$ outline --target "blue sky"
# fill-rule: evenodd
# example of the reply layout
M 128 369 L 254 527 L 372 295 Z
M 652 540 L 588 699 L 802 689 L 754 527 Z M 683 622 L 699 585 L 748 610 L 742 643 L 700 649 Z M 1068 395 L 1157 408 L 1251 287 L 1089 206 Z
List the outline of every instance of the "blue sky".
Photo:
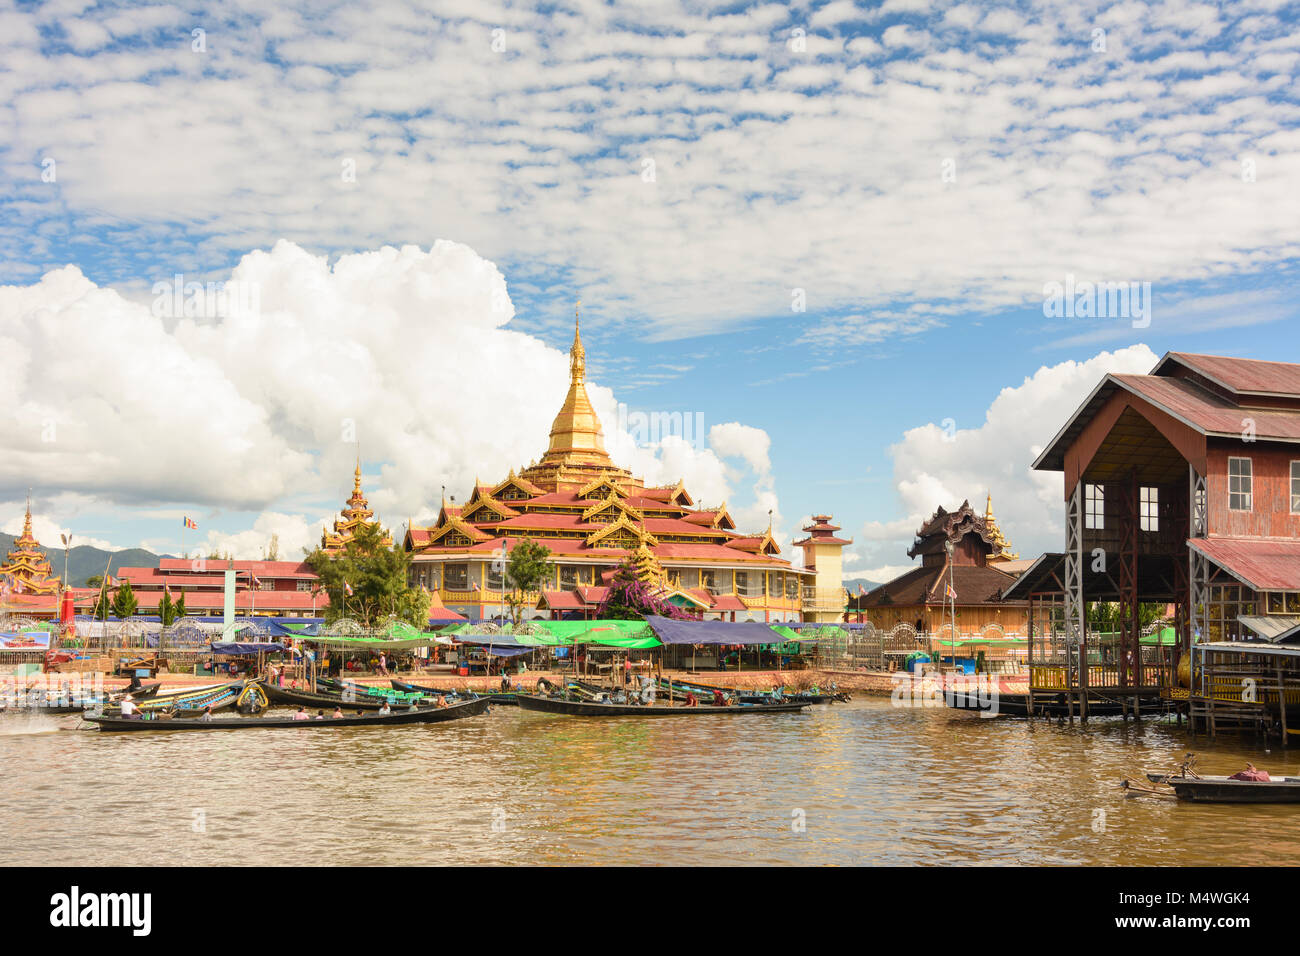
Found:
M 203 545 L 256 557 L 273 532 L 294 556 L 347 494 L 358 438 L 372 499 L 389 525 L 429 519 L 444 483 L 452 494 L 536 455 L 562 393 L 574 298 L 581 297 L 593 392 L 610 432 L 614 409 L 701 414 L 710 437 L 693 447 L 639 448 L 611 434 L 627 465 L 665 482 L 683 474 L 705 504 L 725 496 L 744 521 L 792 537 L 805 515 L 828 510 L 855 540 L 849 569 L 878 578 L 903 566 L 910 529 L 933 508 L 991 492 L 1010 538 L 1028 554 L 1056 544 L 1059 488 L 1026 466 L 1105 370 L 1144 371 L 1166 349 L 1299 360 L 1295 320 L 1300 123 L 1293 83 L 1300 64 L 1294 5 L 1270 3 L 832 3 L 664 4 L 634 10 L 583 1 L 536 7 L 494 3 L 115 6 L 80 2 L 0 6 L 0 169 L 0 342 L 11 357 L 0 489 L 10 531 L 30 485 L 44 539 L 66 530 L 107 545 L 177 549 L 181 514 L 197 518 Z M 1045 318 L 1044 287 L 1067 279 L 1151 283 L 1152 320 Z M 152 286 L 171 277 L 222 282 L 233 275 L 261 292 L 256 317 L 158 315 Z

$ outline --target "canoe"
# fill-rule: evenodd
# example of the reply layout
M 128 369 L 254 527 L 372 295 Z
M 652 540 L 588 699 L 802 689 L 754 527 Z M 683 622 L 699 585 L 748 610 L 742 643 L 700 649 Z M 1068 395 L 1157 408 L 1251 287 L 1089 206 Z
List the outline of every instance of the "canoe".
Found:
M 1163 778 L 1159 781 L 1172 787 L 1179 799 L 1191 802 L 1222 803 L 1300 803 L 1300 777 L 1286 777 L 1265 781 L 1230 780 L 1225 776 L 1212 776 L 1200 778 L 1176 777 Z
M 759 693 L 739 688 L 732 688 L 693 681 L 682 681 L 674 679 L 670 683 L 674 700 L 684 700 L 684 692 L 688 690 L 694 693 L 698 698 L 705 699 L 711 698 L 716 689 L 727 695 L 735 695 L 742 703 L 753 704 L 762 704 L 771 703 L 773 699 L 771 693 Z M 783 695 L 782 700 L 814 704 L 827 704 L 837 701 L 847 702 L 850 698 L 848 694 L 839 692 L 833 694 L 798 692 Z M 657 682 L 658 690 L 668 692 L 670 684 L 669 679 L 661 678 Z
M 346 699 L 361 698 L 374 698 L 388 701 L 393 705 L 401 704 L 408 705 L 413 701 L 418 701 L 430 695 L 419 691 L 406 691 L 395 688 L 387 688 L 325 678 L 318 678 L 316 682 L 317 688 L 316 693 L 334 694 L 342 696 Z
M 945 690 L 943 696 L 947 706 L 954 709 L 977 712 L 984 712 L 991 709 L 988 691 L 959 691 Z M 1028 693 L 999 693 L 996 697 L 996 716 L 1015 717 L 1029 717 Z M 1063 696 L 1058 694 L 1055 699 L 1047 701 L 1036 699 L 1033 706 L 1033 716 L 1062 717 L 1069 715 L 1070 709 Z M 1088 716 L 1092 718 L 1122 716 L 1122 704 L 1118 701 L 1103 701 L 1091 700 L 1088 704 Z M 1157 706 L 1148 703 L 1143 712 L 1152 716 L 1157 713 Z M 1076 699 L 1073 709 L 1074 716 L 1080 716 L 1078 703 Z
M 761 705 L 740 705 L 721 707 L 709 706 L 681 707 L 624 705 L 577 701 L 518 694 L 516 698 L 520 707 L 525 710 L 573 716 L 617 717 L 621 716 L 640 717 L 682 717 L 716 715 L 748 715 L 778 713 L 797 713 L 810 704 L 797 702 Z
M 481 692 L 451 689 L 442 689 L 409 683 L 391 678 L 390 683 L 394 689 L 411 693 L 417 693 L 435 696 L 440 695 L 451 697 L 487 697 L 494 703 L 502 705 L 511 705 L 516 703 L 514 693 L 486 690 Z
M 239 681 L 226 684 L 163 695 L 137 702 L 140 710 L 146 713 L 169 711 L 184 715 L 199 715 L 210 706 L 213 711 L 224 710 L 235 706 L 248 689 L 252 694 L 252 685 L 256 682 Z
M 420 709 L 435 707 L 436 700 L 425 696 L 406 696 L 395 694 L 391 697 L 377 695 L 328 693 L 318 691 L 314 693 L 307 690 L 267 685 L 263 688 L 272 702 L 321 709 L 331 709 L 336 706 L 351 710 L 378 710 L 386 704 L 395 709 L 409 709 L 412 703 Z
M 485 699 L 479 698 L 441 708 L 425 708 L 395 712 L 388 715 L 369 714 L 364 716 L 350 715 L 339 718 L 297 720 L 287 717 L 216 718 L 209 720 L 149 719 L 103 716 L 85 718 L 87 722 L 95 724 L 101 732 L 147 732 L 270 729 L 282 728 L 303 730 L 342 727 L 367 727 L 439 723 L 480 715 L 486 711 L 491 703 Z

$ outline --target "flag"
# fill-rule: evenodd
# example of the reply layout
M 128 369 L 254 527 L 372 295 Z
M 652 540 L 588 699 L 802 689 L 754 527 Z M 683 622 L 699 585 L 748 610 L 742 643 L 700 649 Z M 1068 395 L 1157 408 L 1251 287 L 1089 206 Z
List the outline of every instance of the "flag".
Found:
M 345 593 L 349 596 L 353 596 L 353 589 L 349 582 L 345 581 L 344 584 Z
M 476 592 L 480 590 L 480 588 L 477 582 L 472 583 L 472 590 Z
M 864 595 L 868 592 L 866 592 L 864 584 L 859 583 L 859 595 Z
M 957 599 L 957 594 L 953 588 L 950 584 L 946 586 L 946 597 L 954 601 Z
M 183 527 L 187 529 L 197 530 L 197 524 L 187 516 L 183 517 Z
M 251 575 L 252 587 L 255 588 L 260 588 L 260 579 L 254 574 Z

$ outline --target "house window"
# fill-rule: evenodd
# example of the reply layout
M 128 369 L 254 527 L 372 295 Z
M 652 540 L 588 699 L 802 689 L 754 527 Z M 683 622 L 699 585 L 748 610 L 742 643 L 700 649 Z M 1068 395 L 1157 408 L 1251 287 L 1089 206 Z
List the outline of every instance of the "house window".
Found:
M 1154 532 L 1159 530 L 1159 512 L 1158 489 L 1154 487 L 1142 487 L 1138 490 L 1140 495 L 1139 506 L 1140 530 Z
M 468 564 L 448 564 L 445 571 L 446 587 L 450 590 L 467 590 L 469 585 L 468 574 Z
M 314 582 L 310 580 L 298 580 L 295 586 L 297 592 L 309 592 L 312 590 Z
M 1290 510 L 1292 514 L 1300 514 L 1300 461 L 1292 461 L 1290 464 Z
M 1229 509 L 1237 511 L 1252 511 L 1252 461 L 1248 458 L 1236 458 L 1230 457 L 1228 461 L 1229 487 Z
M 1095 530 L 1104 529 L 1104 486 L 1099 484 L 1085 484 L 1085 528 Z

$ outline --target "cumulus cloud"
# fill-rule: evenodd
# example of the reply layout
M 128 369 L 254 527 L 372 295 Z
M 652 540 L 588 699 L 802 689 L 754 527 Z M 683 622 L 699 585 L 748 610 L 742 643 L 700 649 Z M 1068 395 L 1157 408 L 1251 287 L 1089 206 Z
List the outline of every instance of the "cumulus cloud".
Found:
M 0 287 L 0 347 L 11 357 L 0 397 L 16 414 L 0 419 L 0 439 L 11 452 L 0 463 L 0 486 L 16 492 L 40 474 L 42 495 L 74 494 L 175 519 L 172 503 L 228 511 L 262 512 L 249 530 L 233 534 L 211 532 L 194 546 L 255 557 L 275 533 L 283 555 L 294 557 L 318 538 L 326 512 L 347 498 L 357 454 L 368 464 L 364 485 L 372 504 L 392 531 L 435 517 L 444 485 L 449 495 L 467 495 L 476 477 L 490 482 L 539 458 L 569 383 L 567 354 L 509 326 L 515 311 L 502 272 L 464 244 L 438 240 L 431 249 L 386 247 L 329 261 L 287 241 L 244 256 L 223 288 L 245 290 L 243 309 L 212 300 L 219 314 L 174 315 L 175 296 L 165 282 L 154 299 L 133 300 L 93 283 L 74 267 L 54 270 L 33 285 Z M 614 391 L 594 383 L 589 389 L 615 460 L 657 483 L 684 478 L 695 497 L 717 504 L 751 473 L 767 483 L 756 496 L 764 510 L 774 506 L 766 432 L 736 423 L 713 429 L 707 447 L 676 435 L 643 447 L 619 427 Z M 181 287 L 182 304 L 208 305 Z
M 868 522 L 861 529 L 857 549 L 868 568 L 857 572 L 876 580 L 885 580 L 909 567 L 900 563 L 917 527 L 939 506 L 951 510 L 967 499 L 982 514 L 986 494 L 991 493 L 998 523 L 1022 557 L 1033 557 L 1046 550 L 1059 550 L 1063 543 L 1063 488 L 1060 473 L 1031 471 L 1030 464 L 1106 373 L 1148 373 L 1158 357 L 1142 344 L 1111 352 L 1103 352 L 1088 360 L 1041 367 L 1019 385 L 1002 389 L 978 424 L 954 421 L 911 428 L 890 448 L 899 518 Z

